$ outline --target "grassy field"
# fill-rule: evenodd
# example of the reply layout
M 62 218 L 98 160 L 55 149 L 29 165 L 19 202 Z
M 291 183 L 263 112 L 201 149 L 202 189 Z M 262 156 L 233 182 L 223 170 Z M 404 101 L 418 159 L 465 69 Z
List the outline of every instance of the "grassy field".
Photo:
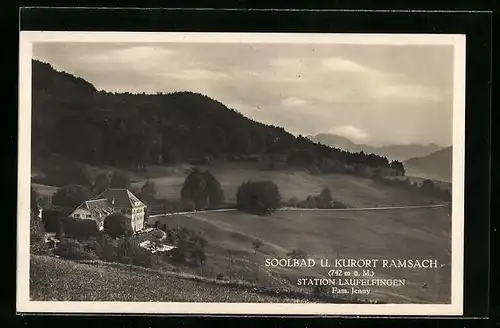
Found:
M 310 257 L 319 258 L 426 259 L 434 259 L 445 266 L 437 269 L 381 268 L 374 270 L 376 278 L 393 278 L 406 279 L 406 287 L 374 287 L 370 297 L 386 302 L 403 303 L 409 302 L 422 303 L 445 303 L 450 301 L 450 266 L 451 220 L 447 208 L 433 208 L 383 211 L 331 212 L 324 211 L 312 212 L 290 212 L 280 211 L 269 217 L 262 217 L 236 212 L 203 213 L 184 215 L 174 215 L 159 219 L 170 227 L 179 226 L 203 231 L 208 241 L 207 262 L 204 272 L 194 272 L 210 276 L 220 272 L 235 279 L 242 279 L 254 281 L 264 285 L 276 286 L 283 285 L 292 286 L 296 285 L 296 279 L 306 276 L 326 276 L 327 270 L 321 267 L 311 268 L 266 268 L 262 265 L 266 257 L 284 257 L 293 249 L 303 249 Z M 251 243 L 256 237 L 263 241 L 263 247 L 255 254 Z
M 234 203 L 237 190 L 242 183 L 248 180 L 273 180 L 279 187 L 283 200 L 288 200 L 292 197 L 303 199 L 310 195 L 315 195 L 325 188 L 330 188 L 333 197 L 350 207 L 359 207 L 411 205 L 426 203 L 429 199 L 418 196 L 406 189 L 388 186 L 378 185 L 371 179 L 342 174 L 311 174 L 303 170 L 290 168 L 277 170 L 263 170 L 260 163 L 243 163 L 220 163 L 200 168 L 209 169 L 220 182 L 224 190 L 227 203 Z M 133 187 L 140 187 L 145 181 L 150 180 L 156 182 L 157 196 L 178 201 L 183 183 L 192 165 L 180 164 L 173 166 L 149 166 L 145 172 L 135 172 L 128 170 L 123 170 L 129 177 Z M 39 163 L 35 161 L 33 165 L 33 174 L 43 175 L 46 170 L 57 168 L 63 170 L 66 165 L 70 165 L 74 163 L 54 155 Z M 104 172 L 111 174 L 115 168 L 107 167 L 95 167 L 86 165 L 91 176 L 95 176 L 99 173 Z M 36 191 L 43 195 L 53 194 L 57 188 L 50 186 L 38 184 L 33 184 Z
M 30 259 L 30 299 L 38 301 L 117 301 L 150 302 L 209 302 L 300 303 L 325 301 L 325 299 L 318 300 L 314 295 L 299 294 L 284 290 L 270 289 L 246 283 L 235 283 L 206 279 L 199 277 L 120 264 L 97 261 L 88 261 L 81 263 L 44 256 L 36 256 L 32 255 Z M 344 303 L 346 299 L 330 299 L 329 301 Z
M 332 196 L 350 207 L 361 207 L 401 205 L 413 205 L 428 201 L 402 188 L 377 185 L 372 179 L 358 177 L 342 174 L 322 174 L 314 175 L 298 169 L 276 170 L 259 170 L 251 165 L 237 164 L 224 164 L 207 167 L 220 182 L 225 192 L 226 200 L 231 203 L 235 201 L 235 197 L 238 187 L 247 180 L 272 180 L 279 186 L 283 201 L 295 197 L 303 199 L 310 195 L 319 194 L 323 188 L 331 188 Z M 155 182 L 158 196 L 174 200 L 180 198 L 180 191 L 186 176 L 189 172 L 189 166 L 179 166 L 175 167 L 152 167 L 137 180 L 133 185 L 140 186 L 148 179 Z

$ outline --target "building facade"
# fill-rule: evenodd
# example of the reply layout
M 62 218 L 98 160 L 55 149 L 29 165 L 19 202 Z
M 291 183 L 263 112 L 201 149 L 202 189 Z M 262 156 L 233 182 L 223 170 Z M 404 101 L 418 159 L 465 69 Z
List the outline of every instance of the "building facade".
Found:
M 144 229 L 144 220 L 146 208 L 146 205 L 141 201 L 127 189 L 108 189 L 91 200 L 86 201 L 76 208 L 69 216 L 76 219 L 91 219 L 96 221 L 98 226 L 99 230 L 103 230 L 104 219 L 109 215 L 113 213 L 120 213 L 129 218 L 132 229 L 134 233 Z

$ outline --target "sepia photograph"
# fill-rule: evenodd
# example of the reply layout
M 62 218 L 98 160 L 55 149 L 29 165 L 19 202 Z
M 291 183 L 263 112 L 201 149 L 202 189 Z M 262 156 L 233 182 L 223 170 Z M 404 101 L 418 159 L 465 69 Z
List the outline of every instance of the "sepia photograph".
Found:
M 18 312 L 131 313 L 377 315 L 462 315 L 465 99 L 465 37 L 461 35 L 213 33 L 20 32 L 18 220 Z

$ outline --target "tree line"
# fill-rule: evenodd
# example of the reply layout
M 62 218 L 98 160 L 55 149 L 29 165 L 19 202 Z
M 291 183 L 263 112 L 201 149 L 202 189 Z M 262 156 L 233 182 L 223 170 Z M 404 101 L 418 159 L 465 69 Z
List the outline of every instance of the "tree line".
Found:
M 42 156 L 47 153 L 61 154 L 72 160 L 94 165 L 126 166 L 140 170 L 149 165 L 156 164 L 187 162 L 199 160 L 209 161 L 214 158 L 230 160 L 239 156 L 256 155 L 260 158 L 270 159 L 285 158 L 286 163 L 305 167 L 314 166 L 321 170 L 350 170 L 353 165 L 390 169 L 404 176 L 403 164 L 375 154 L 353 153 L 316 143 L 303 136 L 294 136 L 281 127 L 259 123 L 207 96 L 190 92 L 181 92 L 149 94 L 113 93 L 97 90 L 89 83 L 70 74 L 56 71 L 49 64 L 33 60 L 33 156 Z

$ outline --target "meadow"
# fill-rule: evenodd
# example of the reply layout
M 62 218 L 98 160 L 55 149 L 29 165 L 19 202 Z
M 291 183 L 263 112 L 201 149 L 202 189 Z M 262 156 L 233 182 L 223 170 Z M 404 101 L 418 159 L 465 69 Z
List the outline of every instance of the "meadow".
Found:
M 300 249 L 306 252 L 308 257 L 318 259 L 322 258 L 387 259 L 430 259 L 437 260 L 441 267 L 435 269 L 413 268 L 374 268 L 375 278 L 387 278 L 406 279 L 406 287 L 373 287 L 369 298 L 385 302 L 404 303 L 446 303 L 450 301 L 451 247 L 451 222 L 449 207 L 422 209 L 401 209 L 378 211 L 280 211 L 271 216 L 263 217 L 237 212 L 213 212 L 166 216 L 152 219 L 173 228 L 177 226 L 202 231 L 208 241 L 206 252 L 208 261 L 203 269 L 192 269 L 192 273 L 209 276 L 220 273 L 232 278 L 258 282 L 263 285 L 296 287 L 297 278 L 310 277 L 326 277 L 328 270 L 317 266 L 313 268 L 267 268 L 263 266 L 265 258 L 281 258 L 294 249 Z M 257 238 L 263 241 L 262 247 L 255 252 L 251 243 Z
M 349 207 L 364 207 L 414 205 L 427 203 L 431 198 L 417 196 L 407 189 L 377 184 L 373 179 L 343 174 L 312 174 L 303 170 L 291 168 L 276 170 L 270 170 L 260 169 L 253 163 L 246 164 L 242 163 L 224 163 L 200 168 L 208 170 L 216 177 L 221 184 L 225 194 L 226 202 L 235 204 L 237 188 L 244 182 L 250 180 L 272 180 L 278 185 L 283 200 L 288 200 L 293 197 L 303 199 L 310 195 L 317 195 L 325 188 L 329 188 L 332 193 L 332 197 L 339 200 Z M 177 166 L 152 166 L 145 173 L 131 175 L 133 187 L 140 187 L 147 179 L 155 183 L 157 196 L 177 201 L 180 197 L 180 191 L 191 166 L 185 165 Z

